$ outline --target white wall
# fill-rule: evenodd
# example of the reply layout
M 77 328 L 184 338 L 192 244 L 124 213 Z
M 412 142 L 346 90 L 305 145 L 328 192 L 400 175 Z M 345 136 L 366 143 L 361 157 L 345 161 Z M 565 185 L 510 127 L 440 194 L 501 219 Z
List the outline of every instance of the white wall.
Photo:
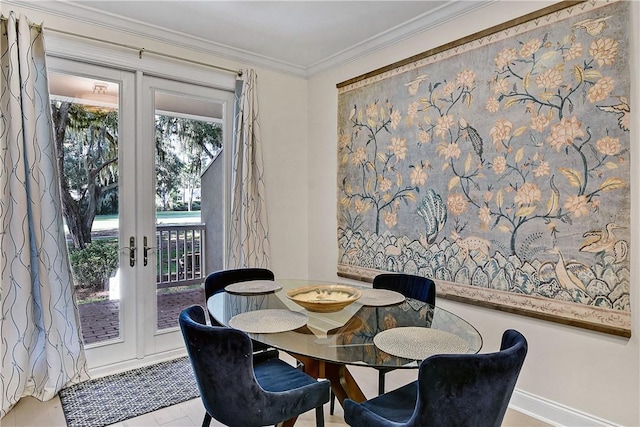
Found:
M 307 177 L 309 164 L 314 162 L 308 158 L 308 125 L 307 108 L 309 100 L 307 94 L 307 81 L 263 70 L 256 70 L 259 74 L 260 118 L 264 147 L 265 175 L 267 190 L 267 206 L 269 218 L 270 238 L 272 253 L 272 268 L 278 278 L 306 278 L 308 273 L 307 241 L 308 243 L 309 221 L 307 209 L 310 193 L 307 187 Z
M 627 339 L 461 303 L 440 299 L 439 304 L 465 318 L 478 328 L 484 339 L 483 352 L 498 349 L 502 332 L 508 328 L 519 329 L 529 340 L 529 353 L 517 385 L 517 389 L 551 401 L 552 406 L 572 412 L 574 419 L 579 418 L 580 412 L 614 423 L 629 426 L 640 426 L 639 404 L 640 400 L 640 341 L 638 335 L 639 328 L 638 265 L 632 267 L 632 339 Z M 337 172 L 337 93 L 336 84 L 362 74 L 539 9 L 554 2 L 499 1 L 473 13 L 450 22 L 441 28 L 436 28 L 415 36 L 348 64 L 312 77 L 309 82 L 309 266 L 309 277 L 327 280 L 336 280 L 337 246 L 336 240 Z M 635 45 L 632 51 L 637 53 L 638 4 L 634 4 L 633 23 Z M 633 219 L 632 241 L 633 253 L 637 251 L 638 229 L 637 213 Z M 638 56 L 635 54 L 632 81 L 638 82 Z M 633 85 L 632 110 L 637 111 L 637 85 Z M 635 192 L 632 196 L 632 213 L 637 212 L 638 201 Z M 637 166 L 631 171 L 634 185 L 639 184 Z M 632 133 L 633 147 L 638 148 L 637 129 Z M 633 164 L 637 164 L 638 150 L 633 150 Z M 639 114 L 635 112 L 633 123 L 637 124 Z M 557 416 L 546 414 L 557 421 Z

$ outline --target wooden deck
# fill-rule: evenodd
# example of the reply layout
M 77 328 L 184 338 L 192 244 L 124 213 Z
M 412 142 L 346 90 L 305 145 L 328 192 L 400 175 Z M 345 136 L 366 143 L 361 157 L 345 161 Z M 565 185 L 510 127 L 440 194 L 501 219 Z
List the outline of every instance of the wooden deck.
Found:
M 119 337 L 119 301 L 106 301 L 83 304 L 78 306 L 84 344 L 89 344 Z M 158 295 L 158 329 L 164 329 L 178 326 L 178 317 L 181 310 L 193 304 L 198 304 L 206 308 L 204 289 L 194 289 L 185 291 L 162 294 Z

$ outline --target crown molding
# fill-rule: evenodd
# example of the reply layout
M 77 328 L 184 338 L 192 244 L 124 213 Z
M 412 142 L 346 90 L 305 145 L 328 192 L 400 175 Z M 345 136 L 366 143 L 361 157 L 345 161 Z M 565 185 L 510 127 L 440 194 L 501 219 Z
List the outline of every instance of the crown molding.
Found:
M 15 5 L 25 9 L 44 13 L 113 31 L 217 57 L 306 79 L 325 70 L 343 65 L 417 34 L 442 25 L 458 17 L 479 9 L 498 0 L 459 1 L 451 0 L 438 8 L 379 34 L 307 67 L 285 62 L 256 53 L 243 50 L 135 20 L 121 17 L 68 1 L 58 1 L 38 2 L 22 0 L 4 0 L 3 3 L 9 6 Z
M 246 51 L 182 33 L 170 30 L 139 21 L 111 14 L 67 1 L 43 2 L 34 2 L 22 0 L 3 0 L 3 4 L 14 5 L 27 10 L 31 10 L 79 22 L 83 24 L 99 27 L 106 30 L 117 32 L 152 41 L 169 45 L 203 54 L 216 56 L 224 59 L 280 72 L 298 77 L 306 78 L 306 68 L 287 63 L 255 53 Z M 45 21 L 44 25 L 45 31 L 48 27 Z M 64 30 L 52 27 L 51 30 Z M 142 44 L 139 48 L 145 48 Z
M 451 0 L 440 7 L 390 29 L 316 63 L 307 68 L 307 76 L 310 77 L 323 71 L 346 64 L 423 32 L 433 29 L 467 14 L 471 13 L 499 0 L 458 1 Z

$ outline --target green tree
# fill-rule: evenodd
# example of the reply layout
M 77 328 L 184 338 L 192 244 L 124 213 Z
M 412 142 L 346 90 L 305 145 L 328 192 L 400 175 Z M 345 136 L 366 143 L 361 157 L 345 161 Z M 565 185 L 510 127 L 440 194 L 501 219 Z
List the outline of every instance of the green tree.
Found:
M 91 230 L 95 217 L 100 212 L 102 204 L 111 213 L 118 205 L 118 110 L 95 109 L 65 101 L 52 101 L 52 109 L 63 212 L 74 247 L 83 248 L 92 241 Z M 189 119 L 158 115 L 156 122 L 156 156 L 157 192 L 162 202 L 162 208 L 166 210 L 171 208 L 179 190 L 186 187 L 193 191 L 203 169 L 221 150 L 222 129 L 218 124 Z
M 222 129 L 219 124 L 192 119 L 162 115 L 156 117 L 156 153 L 157 193 L 162 205 L 162 209 L 166 210 L 170 203 L 171 197 L 175 197 L 180 189 L 186 188 L 191 197 L 187 200 L 189 212 L 192 210 L 193 192 L 199 182 L 201 174 L 206 167 L 218 154 L 222 147 Z
M 81 105 L 68 102 L 52 101 L 52 108 L 59 175 L 63 212 L 75 248 L 84 248 L 91 240 L 91 229 L 103 195 L 110 195 L 117 190 L 118 180 L 118 143 L 117 136 L 118 122 L 117 111 L 90 110 Z

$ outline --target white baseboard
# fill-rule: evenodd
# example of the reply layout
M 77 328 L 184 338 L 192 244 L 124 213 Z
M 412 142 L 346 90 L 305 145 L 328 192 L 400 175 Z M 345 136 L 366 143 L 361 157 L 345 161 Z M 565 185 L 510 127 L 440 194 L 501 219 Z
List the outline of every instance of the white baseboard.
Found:
M 569 427 L 622 427 L 619 425 L 583 412 L 526 392 L 515 389 L 509 405 L 509 408 L 556 427 L 564 426 Z

